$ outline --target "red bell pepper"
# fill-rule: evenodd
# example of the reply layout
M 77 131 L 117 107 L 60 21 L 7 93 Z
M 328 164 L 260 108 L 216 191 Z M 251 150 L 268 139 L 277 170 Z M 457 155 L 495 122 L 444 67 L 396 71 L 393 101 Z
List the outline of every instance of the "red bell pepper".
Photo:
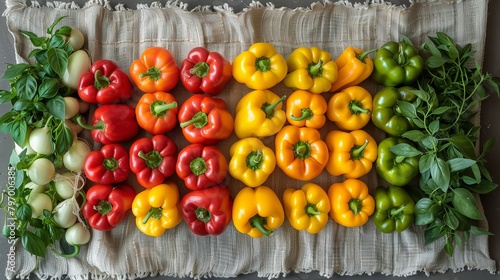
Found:
M 102 184 L 98 184 L 89 188 L 86 193 L 86 201 L 81 211 L 83 216 L 87 219 L 90 226 L 94 229 L 101 231 L 108 231 L 112 229 L 125 219 L 131 209 L 132 203 L 136 195 L 135 189 L 129 185 L 124 184 L 114 187 L 110 185 Z
M 230 61 L 217 52 L 211 52 L 207 49 L 202 47 L 196 47 L 189 52 L 186 59 L 182 61 L 180 69 L 180 79 L 185 88 L 190 92 L 197 94 L 206 93 L 212 95 L 216 95 L 220 93 L 232 77 L 232 69 Z
M 213 145 L 225 139 L 229 138 L 233 131 L 234 127 L 234 121 L 232 116 L 227 109 L 226 103 L 223 99 L 198 94 L 190 97 L 182 104 L 179 110 L 178 118 L 182 132 L 187 141 L 191 143 L 200 143 L 206 145 Z
M 77 119 L 78 124 L 84 128 L 91 130 L 91 134 L 94 141 L 104 144 L 109 144 L 123 142 L 131 139 L 135 137 L 140 129 L 136 119 L 134 107 L 126 104 L 110 104 L 108 105 L 103 105 L 97 108 L 94 113 L 92 119 L 92 125 L 87 125 L 84 121 L 83 117 L 79 116 Z
M 78 96 L 84 101 L 88 103 L 108 104 L 115 103 L 119 103 L 131 99 L 133 92 L 133 84 L 125 72 L 114 62 L 110 60 L 98 60 L 92 64 L 90 71 L 83 74 L 80 78 L 78 89 Z
M 232 218 L 232 200 L 228 186 L 223 184 L 206 189 L 194 191 L 192 191 L 185 195 L 181 201 L 181 211 L 184 219 L 191 231 L 195 234 L 204 236 L 205 235 L 218 235 L 222 233 L 229 224 Z
M 130 173 L 129 156 L 127 149 L 120 144 L 109 144 L 104 146 L 98 151 L 92 151 L 86 156 L 83 169 L 86 176 L 90 181 L 101 184 L 110 184 L 119 183 L 125 181 Z
M 133 142 L 130 148 L 130 165 L 131 171 L 135 173 L 137 180 L 142 187 L 151 188 L 163 183 L 165 179 L 175 173 L 176 155 L 178 148 L 174 141 L 170 138 L 164 135 L 157 135 L 150 138 L 141 138 Z
M 225 180 L 228 170 L 228 163 L 225 157 L 221 151 L 217 146 L 205 146 L 201 144 L 190 144 L 181 150 L 178 155 L 176 165 L 176 172 L 180 179 L 184 180 L 186 187 L 192 190 L 198 190 L 214 186 L 220 184 Z

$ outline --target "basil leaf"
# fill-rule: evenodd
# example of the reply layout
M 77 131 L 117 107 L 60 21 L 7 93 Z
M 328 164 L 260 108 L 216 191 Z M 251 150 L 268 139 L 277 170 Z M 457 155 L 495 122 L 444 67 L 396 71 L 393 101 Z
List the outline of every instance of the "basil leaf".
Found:
M 426 59 L 426 66 L 430 67 L 431 68 L 437 68 L 442 66 L 448 61 L 441 56 L 433 55 Z
M 458 212 L 467 217 L 476 220 L 482 220 L 483 217 L 477 206 L 477 203 L 475 198 L 470 191 L 464 188 L 453 189 L 451 196 L 451 202 Z
M 406 143 L 399 143 L 401 144 L 397 144 L 389 148 L 389 150 L 393 153 L 398 156 L 411 157 L 415 157 L 421 155 L 422 153 L 417 149 L 411 145 Z
M 58 93 L 59 85 L 59 81 L 54 78 L 50 78 L 43 81 L 39 88 L 39 97 L 49 99 L 55 97 Z
M 427 198 L 422 198 L 416 203 L 415 208 L 415 224 L 418 225 L 425 225 L 429 224 L 434 221 L 435 217 L 435 207 L 432 207 L 436 204 L 431 199 Z
M 42 239 L 33 233 L 29 231 L 26 231 L 21 237 L 21 243 L 25 250 L 34 255 L 41 257 L 45 257 L 46 248 L 45 244 Z
M 60 96 L 56 96 L 53 98 L 48 100 L 46 104 L 47 109 L 49 112 L 51 114 L 59 119 L 64 121 L 65 119 L 65 105 L 64 98 Z
M 401 137 L 406 138 L 414 142 L 419 142 L 423 140 L 423 139 L 428 135 L 419 130 L 409 130 L 402 134 Z
M 470 233 L 471 233 L 475 235 L 492 235 L 494 234 L 486 230 L 478 228 L 478 227 L 472 225 L 470 229 Z
M 64 37 L 61 35 L 55 35 L 53 36 L 52 36 L 48 44 L 49 48 L 61 48 L 65 45 L 66 41 Z
M 430 170 L 431 166 L 434 165 L 435 159 L 436 159 L 436 155 L 432 154 L 425 154 L 421 156 L 419 160 L 419 169 L 420 173 L 423 173 L 429 170 Z
M 4 73 L 2 77 L 2 79 L 9 80 L 17 77 L 20 75 L 29 68 L 32 66 L 26 63 L 20 63 L 15 65 L 9 64 L 8 63 L 8 67 Z
M 476 162 L 475 160 L 464 158 L 453 158 L 447 161 L 447 162 L 450 168 L 450 171 L 453 172 L 460 171 L 468 168 L 475 164 Z
M 28 221 L 32 216 L 32 208 L 29 204 L 25 203 L 22 204 L 18 206 L 15 213 L 17 219 L 23 221 Z
M 48 49 L 47 54 L 48 63 L 51 69 L 61 77 L 63 76 L 66 70 L 68 62 L 68 56 L 67 52 L 61 49 L 55 48 L 52 48 Z
M 445 140 L 451 141 L 450 142 L 461 151 L 464 156 L 470 159 L 474 159 L 476 158 L 474 145 L 470 139 L 466 136 L 462 134 L 455 134 Z
M 453 211 L 448 211 L 444 214 L 444 218 L 443 222 L 449 227 L 454 230 L 456 230 L 457 229 L 459 225 L 459 221 Z
M 40 37 L 32 32 L 28 31 L 22 31 L 21 29 L 20 33 L 24 35 L 28 38 L 29 38 L 32 43 L 35 47 L 40 47 L 45 43 L 46 39 L 45 37 Z
M 24 75 L 19 78 L 15 84 L 19 98 L 31 100 L 33 100 L 36 95 L 37 89 L 37 82 L 34 76 L 30 75 Z
M 469 191 L 474 192 L 480 194 L 486 194 L 491 192 L 497 188 L 498 186 L 499 185 L 489 180 L 483 180 L 478 183 L 476 182 L 478 181 L 473 181 L 477 184 L 472 184 L 466 187 Z
M 401 112 L 404 116 L 409 118 L 412 119 L 417 118 L 417 113 L 415 105 L 407 101 L 403 101 L 399 100 L 398 102 L 397 100 L 397 105 L 398 105 Z
M 429 124 L 429 129 L 431 134 L 434 135 L 439 131 L 440 125 L 439 119 L 437 119 L 433 121 Z
M 433 226 L 426 229 L 424 233 L 424 241 L 426 245 L 427 245 L 443 237 L 445 232 L 444 229 L 445 226 L 441 224 L 435 226 Z
M 450 182 L 450 170 L 448 166 L 444 160 L 438 157 L 436 157 L 436 158 L 430 169 L 432 179 L 433 179 L 436 184 L 440 187 L 443 192 L 446 192 L 449 186 Z
M 62 26 L 62 27 L 55 31 L 56 36 L 57 35 L 60 35 L 69 36 L 71 33 L 72 28 L 68 26 Z
M 55 143 L 56 145 L 56 152 L 61 155 L 65 153 L 70 149 L 73 142 L 73 134 L 71 130 L 63 124 L 61 132 L 56 135 Z
M 0 104 L 2 104 L 8 102 L 12 100 L 17 96 L 14 92 L 10 92 L 5 90 L 0 90 Z

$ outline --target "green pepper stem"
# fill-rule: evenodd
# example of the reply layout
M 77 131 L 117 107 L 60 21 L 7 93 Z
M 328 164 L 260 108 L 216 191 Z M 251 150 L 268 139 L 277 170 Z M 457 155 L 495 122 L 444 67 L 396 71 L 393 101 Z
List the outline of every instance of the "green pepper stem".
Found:
M 309 157 L 310 157 L 311 152 L 311 148 L 309 143 L 304 141 L 298 141 L 293 147 L 294 156 L 299 159 L 304 160 Z
M 355 144 L 351 150 L 351 159 L 356 160 L 363 158 L 364 153 L 365 149 L 369 143 L 368 138 L 364 143 L 364 144 L 360 146 L 356 145 Z
M 247 156 L 246 161 L 247 167 L 254 171 L 260 169 L 260 168 L 262 164 L 263 157 L 263 153 L 262 150 L 256 150 L 258 151 L 253 151 Z
M 104 122 L 100 121 L 98 121 L 96 125 L 89 125 L 84 122 L 83 115 L 82 117 L 81 115 L 76 118 L 76 122 L 83 128 L 89 130 L 99 130 L 103 131 L 105 127 L 106 126 Z
M 178 106 L 177 102 L 173 101 L 175 102 L 168 103 L 161 101 L 156 101 L 152 103 L 150 107 L 150 110 L 154 116 L 158 117 L 162 117 L 165 116 L 168 110 L 174 108 Z
M 195 210 L 195 214 L 196 218 L 204 223 L 206 223 L 210 221 L 212 217 L 212 216 L 211 212 L 204 208 L 200 207 L 199 207 Z
M 101 200 L 98 204 L 93 207 L 94 209 L 95 210 L 99 212 L 103 216 L 108 214 L 112 209 L 113 208 L 110 202 L 106 200 Z
M 103 75 L 100 75 L 102 71 L 98 70 L 94 73 L 94 87 L 99 90 L 100 90 L 109 86 L 110 82 L 109 78 Z
M 355 216 L 361 211 L 362 207 L 362 202 L 361 200 L 356 198 L 353 198 L 348 202 L 349 208 L 353 213 Z
M 103 163 L 102 163 L 107 170 L 112 171 L 116 170 L 118 167 L 118 161 L 114 158 L 108 158 L 104 159 Z
M 206 113 L 200 111 L 194 115 L 192 119 L 181 123 L 179 127 L 184 128 L 192 124 L 197 128 L 201 128 L 208 124 L 208 117 Z
M 299 121 L 306 120 L 310 120 L 314 115 L 311 109 L 309 108 L 304 108 L 302 109 L 301 110 L 301 115 L 300 117 L 296 117 L 292 115 L 290 115 L 290 119 L 293 121 Z
M 399 44 L 398 47 L 398 52 L 395 59 L 397 62 L 401 67 L 405 67 L 407 64 L 407 58 L 405 54 L 404 55 L 404 50 L 402 44 Z
M 204 159 L 200 157 L 197 157 L 191 161 L 189 165 L 192 173 L 198 176 L 206 172 L 207 171 L 207 167 L 206 163 Z
M 313 62 L 308 65 L 308 72 L 309 74 L 312 78 L 321 77 L 323 68 L 322 69 L 323 62 L 324 61 L 320 60 L 316 63 Z
M 271 68 L 271 62 L 269 58 L 267 57 L 259 57 L 261 58 L 257 58 L 256 61 L 255 65 L 257 70 L 263 72 L 269 71 Z
M 349 109 L 353 115 L 358 115 L 362 113 L 366 114 L 370 114 L 370 110 L 363 107 L 361 102 L 357 100 L 351 100 L 348 106 Z
M 263 110 L 266 115 L 266 118 L 272 118 L 274 115 L 274 111 L 276 107 L 280 104 L 286 99 L 286 95 L 285 95 L 275 102 L 271 104 L 267 103 L 267 102 L 263 104 L 261 109 Z
M 265 218 L 258 215 L 256 215 L 249 220 L 249 222 L 251 226 L 256 228 L 260 231 L 265 235 L 268 236 L 272 236 L 273 232 L 273 231 L 266 228 L 263 226 L 266 224 L 266 220 Z
M 404 156 L 398 155 L 400 156 L 396 156 L 394 161 L 395 161 L 396 164 L 400 164 L 407 158 Z
M 152 207 L 148 212 L 142 221 L 143 224 L 146 224 L 150 218 L 152 218 L 158 220 L 161 218 L 163 209 L 160 207 Z
M 141 150 L 138 154 L 138 157 L 144 160 L 149 168 L 154 169 L 158 167 L 161 163 L 163 159 L 160 154 L 159 152 L 154 150 L 147 153 L 143 153 L 145 152 Z
M 152 80 L 156 81 L 160 79 L 162 75 L 160 70 L 159 69 L 155 67 L 150 67 L 152 68 L 148 68 L 146 72 L 139 75 L 141 79 L 144 78 L 148 78 Z
M 80 250 L 80 245 L 76 245 L 68 244 L 73 247 L 74 250 L 73 251 L 71 254 L 64 254 L 58 251 L 54 248 L 53 247 L 51 248 L 52 252 L 61 257 L 68 258 L 73 258 L 77 256 L 79 254 Z
M 357 59 L 361 61 L 363 63 L 365 63 L 365 59 L 367 56 L 369 54 L 378 50 L 379 49 L 372 49 L 367 51 L 366 51 L 361 54 L 356 54 Z
M 406 204 L 404 204 L 400 206 L 396 208 L 396 207 L 390 209 L 389 214 L 390 218 L 394 219 L 395 220 L 399 219 L 399 218 L 402 214 L 406 207 Z
M 197 76 L 200 78 L 204 77 L 208 74 L 210 67 L 206 62 L 200 62 L 196 64 L 189 70 L 190 74 L 192 74 Z
M 319 215 L 322 213 L 317 209 L 316 205 L 312 204 L 313 203 L 308 203 L 305 208 L 306 213 L 309 217 L 317 215 Z

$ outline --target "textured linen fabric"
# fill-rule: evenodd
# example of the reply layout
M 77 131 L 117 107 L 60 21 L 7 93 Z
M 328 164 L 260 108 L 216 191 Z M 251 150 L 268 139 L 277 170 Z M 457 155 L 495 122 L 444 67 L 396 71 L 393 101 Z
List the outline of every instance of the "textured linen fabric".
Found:
M 377 0 L 362 4 L 319 2 L 307 8 L 291 9 L 255 2 L 242 12 L 235 13 L 227 6 L 187 8 L 185 4 L 174 2 L 139 5 L 132 9 L 123 5 L 112 6 L 106 1 L 91 1 L 82 6 L 69 2 L 52 2 L 42 5 L 21 0 L 7 0 L 6 18 L 8 27 L 15 39 L 16 62 L 26 61 L 32 46 L 18 31 L 25 29 L 40 35 L 57 17 L 68 16 L 61 23 L 79 28 L 87 38 L 86 47 L 93 60 L 104 58 L 114 60 L 125 70 L 149 46 L 163 46 L 171 51 L 179 64 L 191 48 L 201 46 L 219 52 L 231 60 L 255 42 L 270 42 L 285 58 L 298 46 L 317 46 L 330 52 L 335 59 L 350 44 L 366 50 L 379 47 L 388 40 L 400 40 L 403 33 L 418 46 L 438 31 L 446 32 L 460 44 L 471 43 L 480 62 L 483 58 L 488 0 L 413 1 L 409 7 L 394 6 Z M 63 259 L 50 253 L 36 265 L 35 258 L 26 253 L 17 243 L 15 271 L 6 271 L 7 278 L 26 277 L 32 272 L 42 278 L 59 279 L 65 275 L 72 279 L 132 279 L 149 275 L 166 275 L 197 278 L 207 276 L 229 277 L 256 272 L 261 277 L 275 278 L 293 271 L 302 272 L 318 271 L 323 276 L 383 273 L 388 275 L 407 276 L 421 271 L 428 273 L 476 269 L 496 272 L 495 262 L 489 257 L 487 236 L 473 236 L 461 249 L 457 248 L 453 257 L 448 257 L 443 250 L 443 239 L 428 245 L 424 244 L 422 227 L 413 226 L 402 234 L 384 234 L 377 230 L 371 221 L 362 227 L 348 228 L 340 226 L 330 219 L 325 229 L 316 235 L 294 230 L 287 221 L 270 237 L 255 239 L 237 232 L 232 224 L 219 236 L 198 237 L 191 233 L 184 222 L 157 239 L 145 236 L 136 229 L 134 216 L 130 216 L 111 232 L 93 231 L 91 240 L 75 259 Z M 277 166 L 275 171 L 266 183 L 280 198 L 285 187 L 300 188 L 304 182 L 289 180 Z M 219 96 L 227 102 L 229 111 L 233 114 L 236 103 L 249 89 L 233 80 Z M 311 181 L 327 189 L 332 183 L 342 181 L 344 177 L 332 177 L 324 170 L 321 176 Z M 367 182 L 372 192 L 377 185 L 384 184 L 373 171 L 360 179 Z M 172 92 L 181 103 L 191 95 L 179 84 Z M 187 143 L 177 128 L 168 134 L 182 149 Z M 230 185 L 233 197 L 244 185 L 228 176 L 226 183 Z M 230 145 L 238 139 L 234 136 L 218 144 L 227 157 Z M 271 89 L 279 95 L 290 94 L 291 90 L 280 84 Z M 366 128 L 378 141 L 385 136 L 370 124 Z M 362 85 L 374 95 L 378 88 L 368 80 Z M 336 129 L 332 122 L 328 122 L 321 131 L 323 138 L 329 130 Z M 274 149 L 274 137 L 263 138 L 265 144 Z M 131 176 L 128 182 L 134 185 L 137 191 L 143 190 Z M 130 104 L 134 105 L 142 94 L 138 90 Z M 183 195 L 188 190 L 174 177 Z M 92 148 L 99 149 L 99 144 L 92 144 Z M 323 94 L 328 99 L 332 94 Z

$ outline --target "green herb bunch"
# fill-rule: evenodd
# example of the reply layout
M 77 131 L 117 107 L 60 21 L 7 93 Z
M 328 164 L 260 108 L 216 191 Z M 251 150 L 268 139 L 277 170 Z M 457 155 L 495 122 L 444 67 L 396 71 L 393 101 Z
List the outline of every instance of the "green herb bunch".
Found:
M 418 97 L 414 103 L 402 101 L 399 104 L 402 114 L 413 121 L 417 129 L 408 131 L 401 136 L 415 142 L 419 148 L 414 148 L 409 145 L 393 150 L 398 155 L 409 156 L 420 155 L 419 166 L 420 175 L 418 188 L 415 192 L 416 208 L 416 224 L 426 226 L 424 234 L 426 245 L 444 237 L 445 242 L 444 249 L 449 255 L 453 255 L 455 246 L 461 247 L 463 242 L 468 240 L 471 234 L 491 234 L 477 226 L 483 216 L 478 206 L 477 195 L 490 192 L 497 187 L 485 166 L 485 154 L 492 148 L 493 140 L 487 140 L 480 150 L 478 138 L 480 126 L 474 122 L 482 101 L 488 97 L 488 90 L 499 94 L 499 87 L 495 78 L 482 70 L 481 66 L 473 57 L 474 53 L 470 44 L 460 47 L 446 33 L 437 33 L 436 37 L 429 36 L 430 43 L 425 43 L 419 48 L 426 60 L 425 69 L 417 89 L 413 91 Z

